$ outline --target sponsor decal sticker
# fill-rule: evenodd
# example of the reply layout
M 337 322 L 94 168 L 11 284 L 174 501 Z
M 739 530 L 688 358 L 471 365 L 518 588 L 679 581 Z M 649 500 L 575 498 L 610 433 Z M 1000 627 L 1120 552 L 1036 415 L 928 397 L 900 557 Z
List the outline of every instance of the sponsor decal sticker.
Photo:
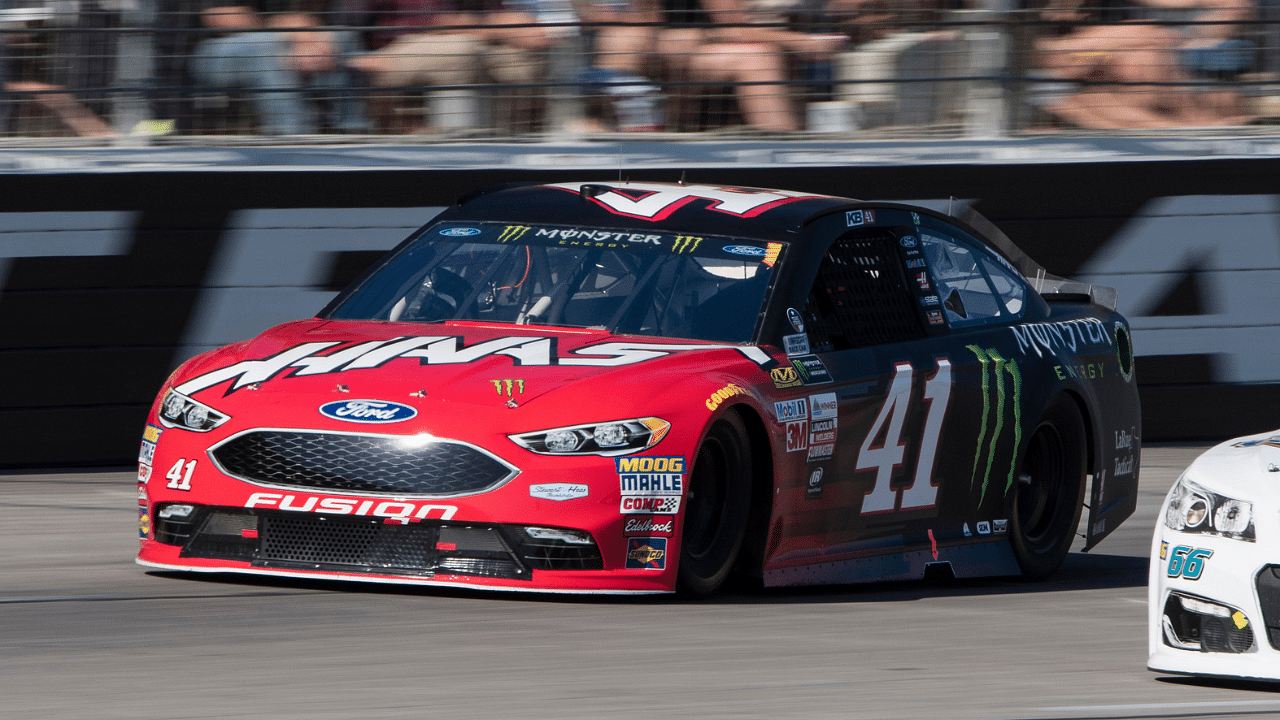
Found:
M 865 209 L 867 210 L 860 210 L 846 211 L 845 215 L 846 219 L 847 227 L 851 227 L 860 226 L 866 224 L 872 224 L 875 222 L 873 210 Z
M 388 401 L 362 399 L 329 402 L 317 408 L 321 414 L 332 419 L 350 422 L 372 424 L 383 424 L 401 422 L 415 417 L 418 413 L 416 409 L 410 406 Z
M 1043 357 L 1046 352 L 1052 357 L 1065 348 L 1074 353 L 1081 349 L 1088 349 L 1100 346 L 1111 346 L 1113 342 L 1103 321 L 1095 319 L 1083 319 L 1048 323 L 1037 323 L 1014 326 L 1009 328 L 1017 340 L 1019 352 L 1024 355 L 1033 350 L 1038 357 Z
M 528 231 L 532 229 L 530 226 L 516 225 L 510 225 L 505 227 L 497 239 L 500 242 L 504 243 L 518 240 L 525 235 Z
M 809 429 L 809 435 L 808 442 L 809 446 L 829 444 L 836 442 L 837 426 L 837 419 L 832 419 L 811 421 Z
M 805 334 L 800 334 L 788 335 L 783 337 L 785 351 L 788 356 L 807 355 L 810 353 L 809 337 Z
M 908 235 L 900 238 L 901 247 L 910 249 L 918 247 L 918 241 L 916 237 Z
M 747 394 L 746 390 L 735 384 L 731 383 L 714 392 L 705 402 L 707 409 L 713 411 L 717 409 L 727 399 L 734 396 Z
M 1160 549 L 1159 558 L 1163 560 L 1167 559 L 1167 553 L 1169 545 L 1167 541 L 1162 541 Z
M 915 225 L 920 225 L 920 218 L 919 214 L 915 212 L 911 212 L 911 216 Z
M 808 421 L 800 421 L 788 422 L 786 425 L 786 452 L 793 452 L 804 450 L 808 447 L 807 442 L 807 431 Z
M 439 235 L 449 237 L 467 237 L 481 234 L 481 229 L 468 227 L 452 227 L 439 230 Z
M 920 296 L 920 303 L 925 306 L 936 306 L 940 304 L 940 298 L 936 295 L 931 294 L 929 295 Z
M 930 325 L 942 325 L 945 321 L 941 310 L 931 309 L 926 311 L 926 316 L 927 320 Z
M 831 458 L 834 453 L 834 443 L 829 444 L 817 445 L 812 445 L 808 448 L 807 461 L 822 460 Z
M 993 532 L 997 534 L 1005 534 L 1007 531 L 1007 519 L 998 519 L 993 521 Z
M 146 539 L 149 535 L 151 528 L 151 524 L 150 517 L 145 507 L 139 507 L 139 522 L 138 526 L 140 539 Z
M 655 537 L 657 538 L 632 538 L 628 540 L 626 569 L 646 569 L 661 570 L 665 569 L 667 552 L 667 538 Z
M 768 251 L 764 248 L 744 245 L 731 245 L 721 248 L 725 252 L 741 256 L 756 257 L 764 257 Z
M 979 535 L 987 535 L 991 534 L 991 526 L 989 521 L 980 521 L 976 523 L 976 528 Z
M 827 369 L 819 357 L 815 355 L 807 355 L 789 359 L 795 369 L 803 385 L 813 385 L 829 383 L 833 380 Z
M 674 533 L 674 516 L 656 517 L 650 517 L 627 517 L 624 522 L 623 534 L 627 537 L 672 537 Z
M 919 257 L 914 259 L 910 259 L 905 261 L 906 267 L 909 269 L 920 269 L 925 268 L 925 261 Z
M 153 464 L 155 451 L 156 447 L 156 443 L 144 440 L 141 444 L 138 459 L 139 463 L 148 465 Z
M 930 287 L 930 283 L 927 272 L 921 271 L 916 273 L 915 278 L 919 289 L 926 292 Z
M 823 196 L 784 191 L 762 192 L 748 192 L 707 185 L 686 185 L 674 187 L 660 184 L 631 182 L 622 187 L 609 187 L 603 191 L 592 195 L 589 199 L 611 213 L 655 221 L 663 220 L 680 208 L 696 200 L 708 201 L 707 210 L 743 217 L 755 217 L 775 207 L 801 200 Z M 579 195 L 581 183 L 561 183 L 553 186 Z
M 680 495 L 683 491 L 683 474 L 685 470 L 685 458 L 677 456 L 673 457 L 657 456 L 629 456 L 614 458 L 619 479 L 621 495 L 629 496 Z
M 1016 361 L 1004 359 L 996 349 L 983 349 L 975 345 L 967 345 L 967 349 L 975 354 L 982 367 L 981 385 L 983 401 L 981 419 L 973 467 L 971 473 L 971 490 L 975 481 L 982 458 L 986 456 L 984 479 L 981 490 L 979 506 L 985 497 L 992 471 L 998 444 L 1003 432 L 1006 415 L 1006 402 L 1012 406 L 1013 448 L 1020 447 L 1022 430 L 1021 417 L 1021 373 Z M 1011 458 L 1004 491 L 1006 497 L 1012 487 L 1015 473 L 1015 460 Z M 1008 397 L 1005 378 L 1007 373 L 1012 383 L 1012 397 Z M 989 440 L 987 434 L 989 422 L 994 417 L 994 421 Z
M 673 254 L 692 254 L 700 245 L 704 238 L 700 236 L 689 236 L 679 235 L 675 237 L 672 248 Z
M 972 533 L 967 522 L 963 524 L 963 535 L 966 537 L 971 537 Z
M 138 485 L 138 505 L 146 506 L 149 502 L 149 498 L 146 485 L 140 482 Z
M 525 381 L 522 379 L 495 379 L 490 380 L 497 394 L 508 398 L 512 398 L 516 395 L 522 395 L 525 391 Z
M 151 424 L 147 424 L 142 439 L 149 442 L 158 442 L 163 431 L 163 428 Z
M 808 406 L 808 401 L 804 398 L 797 398 L 797 399 L 786 401 L 779 401 L 774 403 L 775 414 L 779 423 L 795 420 L 807 419 L 809 417 Z
M 838 418 L 838 402 L 835 393 L 819 393 L 821 394 L 810 395 L 809 400 L 811 411 L 811 416 L 813 420 L 821 420 L 834 419 Z
M 672 515 L 679 513 L 681 496 L 623 496 L 621 500 L 620 509 L 621 514 L 649 514 Z
M 1247 619 L 1240 610 L 1236 610 L 1231 616 L 1233 623 L 1238 630 L 1244 630 L 1248 625 Z
M 547 483 L 529 485 L 529 495 L 534 498 L 555 501 L 563 501 L 588 497 L 589 493 L 589 485 L 578 483 Z
M 796 333 L 803 333 L 805 328 L 802 316 L 800 312 L 794 308 L 787 308 L 787 319 Z
M 822 491 L 822 480 L 824 471 L 822 467 L 814 468 L 810 473 L 806 489 L 806 499 L 816 499 L 821 497 Z
M 766 253 L 762 261 L 765 266 L 772 268 L 776 263 L 783 246 L 781 243 L 774 243 L 772 242 L 767 245 Z
M 148 483 L 152 473 L 152 465 L 140 462 L 138 466 L 138 481 L 141 483 Z
M 800 386 L 802 382 L 794 367 L 779 367 L 771 370 L 770 375 L 776 389 L 783 389 Z

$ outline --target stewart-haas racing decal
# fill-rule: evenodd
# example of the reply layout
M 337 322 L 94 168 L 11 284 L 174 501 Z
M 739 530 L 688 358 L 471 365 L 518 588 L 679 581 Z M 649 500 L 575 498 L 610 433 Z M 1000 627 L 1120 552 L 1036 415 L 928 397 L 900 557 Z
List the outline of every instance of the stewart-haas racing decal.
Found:
M 289 376 L 297 377 L 338 373 L 354 370 L 376 368 L 398 358 L 417 358 L 421 365 L 468 364 L 488 357 L 501 355 L 510 357 L 515 365 L 530 366 L 561 365 L 565 366 L 614 367 L 629 365 L 666 356 L 674 352 L 720 349 L 734 349 L 763 368 L 773 360 L 759 347 L 719 344 L 685 344 L 606 342 L 582 347 L 564 356 L 557 355 L 555 337 L 527 336 L 499 337 L 462 347 L 462 336 L 440 336 L 402 337 L 371 341 L 319 354 L 342 343 L 336 342 L 314 342 L 301 344 L 262 359 L 246 360 L 189 379 L 174 389 L 187 396 L 229 380 L 235 381 L 228 390 L 227 395 L 249 385 L 269 380 L 287 371 L 295 369 Z

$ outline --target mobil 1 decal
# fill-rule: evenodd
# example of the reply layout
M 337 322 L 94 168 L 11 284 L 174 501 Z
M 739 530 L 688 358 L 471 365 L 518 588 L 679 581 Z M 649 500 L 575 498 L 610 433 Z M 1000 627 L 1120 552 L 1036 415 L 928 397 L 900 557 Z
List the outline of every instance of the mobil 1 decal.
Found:
M 918 368 L 909 362 L 895 363 L 893 376 L 884 400 L 858 451 L 855 468 L 858 473 L 874 473 L 874 479 L 863 500 L 861 515 L 870 515 L 933 508 L 937 504 L 938 486 L 934 482 L 934 469 L 941 432 L 952 394 L 952 366 L 948 357 L 937 357 L 930 368 Z M 895 487 L 891 486 L 895 468 L 904 465 L 909 482 Z M 920 428 L 915 438 L 903 435 L 910 416 L 911 426 Z

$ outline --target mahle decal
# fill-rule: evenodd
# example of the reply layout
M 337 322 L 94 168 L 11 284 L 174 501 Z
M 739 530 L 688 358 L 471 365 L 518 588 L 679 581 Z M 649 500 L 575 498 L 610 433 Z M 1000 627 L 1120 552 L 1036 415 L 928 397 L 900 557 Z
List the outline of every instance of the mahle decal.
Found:
M 994 377 L 995 385 L 994 425 L 986 453 L 986 465 L 979 504 L 985 499 L 999 440 L 1002 433 L 1005 414 L 1006 396 L 1005 372 L 1011 377 L 1013 386 L 1012 397 L 1015 452 L 1010 460 L 1005 492 L 1006 496 L 1014 481 L 1016 454 L 1021 441 L 1021 373 L 1015 360 L 1005 360 L 996 349 L 983 349 L 975 345 L 967 345 L 967 349 L 973 352 L 982 366 L 982 385 L 983 407 L 971 479 L 972 488 L 983 455 L 989 419 L 992 415 L 990 378 Z

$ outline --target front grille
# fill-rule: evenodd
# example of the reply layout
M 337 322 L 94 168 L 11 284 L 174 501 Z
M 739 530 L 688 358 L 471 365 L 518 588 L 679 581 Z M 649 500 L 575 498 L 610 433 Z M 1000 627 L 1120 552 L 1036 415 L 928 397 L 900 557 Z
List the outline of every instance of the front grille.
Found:
M 199 528 L 189 539 L 167 536 L 173 545 L 183 541 L 182 557 L 246 561 L 257 567 L 430 577 L 436 573 L 530 580 L 532 570 L 570 570 L 601 569 L 604 565 L 597 545 L 585 532 L 565 531 L 580 542 L 530 537 L 524 526 L 496 525 L 475 526 L 441 521 L 428 521 L 405 524 L 388 523 L 385 518 L 318 515 L 309 513 L 248 510 L 237 508 L 198 508 L 192 525 Z
M 212 455 L 224 471 L 231 475 L 254 483 L 328 491 L 405 495 L 454 496 L 480 493 L 493 489 L 516 475 L 516 469 L 486 452 L 465 444 L 447 440 L 435 440 L 420 446 L 405 444 L 405 438 L 375 435 L 276 430 L 259 430 L 236 436 L 213 448 Z
M 1280 650 L 1280 566 L 1270 565 L 1263 568 L 1256 577 L 1256 587 L 1263 618 L 1263 623 L 1267 630 L 1268 640 L 1274 649 Z

